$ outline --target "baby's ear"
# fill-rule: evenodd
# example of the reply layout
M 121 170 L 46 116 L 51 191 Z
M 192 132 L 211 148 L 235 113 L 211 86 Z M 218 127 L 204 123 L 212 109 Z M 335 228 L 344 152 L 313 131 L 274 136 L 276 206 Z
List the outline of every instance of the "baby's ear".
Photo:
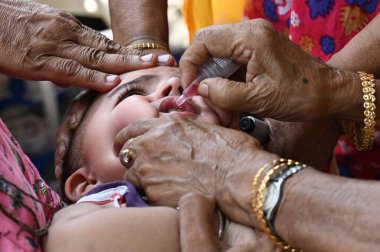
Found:
M 88 168 L 86 167 L 81 167 L 72 174 L 69 177 L 66 181 L 65 186 L 65 193 L 67 197 L 70 201 L 74 202 L 78 201 L 81 197 L 85 196 L 96 184 L 96 183 L 97 182 L 90 178 Z

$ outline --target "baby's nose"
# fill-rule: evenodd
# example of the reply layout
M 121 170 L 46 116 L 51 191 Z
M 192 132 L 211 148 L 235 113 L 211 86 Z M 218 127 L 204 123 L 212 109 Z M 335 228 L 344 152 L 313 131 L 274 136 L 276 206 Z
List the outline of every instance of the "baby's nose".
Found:
M 182 94 L 183 90 L 182 85 L 181 87 L 181 82 L 179 77 L 172 77 L 165 81 L 165 82 L 160 91 L 160 95 L 163 97 L 172 96 L 178 96 Z

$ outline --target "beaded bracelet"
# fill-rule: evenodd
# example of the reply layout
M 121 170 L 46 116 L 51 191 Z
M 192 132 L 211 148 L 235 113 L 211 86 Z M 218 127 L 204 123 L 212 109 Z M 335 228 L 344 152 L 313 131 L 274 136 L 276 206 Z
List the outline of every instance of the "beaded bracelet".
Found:
M 368 74 L 364 72 L 358 72 L 361 80 L 363 94 L 364 104 L 363 103 L 364 111 L 364 123 L 355 123 L 354 131 L 355 135 L 355 142 L 356 146 L 359 151 L 371 150 L 373 145 L 375 128 L 376 124 L 375 119 L 376 116 L 375 111 L 376 107 L 374 103 L 376 99 L 374 95 L 375 94 L 374 74 Z

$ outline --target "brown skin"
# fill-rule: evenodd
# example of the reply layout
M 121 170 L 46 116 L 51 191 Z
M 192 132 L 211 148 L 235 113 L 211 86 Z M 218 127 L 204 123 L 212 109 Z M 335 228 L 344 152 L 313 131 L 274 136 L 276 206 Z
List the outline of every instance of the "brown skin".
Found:
M 147 0 L 110 0 L 109 3 L 111 19 L 111 24 L 114 40 L 119 43 L 126 46 L 127 45 L 148 42 L 158 43 L 169 48 L 168 39 L 169 30 L 168 32 L 167 7 L 167 0 L 157 0 L 153 1 Z M 162 50 L 148 50 L 148 52 L 159 54 L 167 54 L 167 52 Z
M 168 33 L 167 10 L 167 0 L 159 0 L 155 1 L 143 0 L 113 0 L 109 2 L 113 35 L 115 41 L 121 44 L 126 45 L 133 43 L 139 40 L 152 40 L 160 43 L 164 45 L 168 45 Z
M 247 71 L 245 83 L 216 78 L 204 80 L 198 90 L 200 94 L 222 108 L 254 114 L 259 116 L 288 121 L 306 121 L 325 118 L 355 120 L 360 122 L 363 118 L 363 103 L 360 78 L 356 73 L 337 69 L 326 64 L 301 49 L 280 33 L 267 21 L 258 19 L 239 23 L 214 26 L 202 29 L 196 35 L 192 44 L 182 57 L 180 63 L 183 85 L 187 86 L 196 74 L 198 66 L 204 62 L 210 55 L 220 57 L 229 57 L 243 65 L 247 65 Z M 345 58 L 353 55 L 343 51 L 338 61 L 344 62 L 351 61 L 352 58 Z M 376 80 L 376 92 L 380 93 L 380 83 Z M 380 101 L 376 100 L 377 107 L 376 112 L 380 112 Z M 379 69 L 380 62 L 374 62 Z M 372 22 L 380 22 L 379 17 Z M 375 30 L 374 26 L 369 26 L 369 29 Z
M 319 170 L 326 170 L 326 165 L 330 163 L 333 151 L 340 134 L 340 129 L 338 123 L 334 120 L 324 120 L 309 122 L 284 122 L 271 119 L 267 119 L 271 130 L 270 135 L 270 141 L 266 144 L 265 149 L 282 157 L 293 159 L 310 165 Z
M 375 46 L 380 40 L 380 35 L 378 31 L 380 20 L 380 15 L 377 15 L 371 22 L 352 39 L 350 41 L 347 45 L 334 55 L 327 63 L 331 66 L 341 69 L 349 70 L 354 72 L 359 70 L 363 70 L 369 73 L 373 73 L 378 78 L 380 74 L 380 59 L 378 56 L 380 53 L 380 46 Z
M 180 214 L 179 222 L 180 232 L 180 243 L 182 252 L 203 251 L 223 251 L 230 252 L 237 251 L 241 252 L 250 251 L 271 252 L 280 251 L 269 239 L 269 238 L 260 231 L 232 222 L 227 223 L 223 240 L 217 239 L 217 232 L 215 232 L 215 224 L 209 220 L 214 220 L 215 212 L 215 199 L 203 195 L 198 193 L 189 193 L 180 198 L 179 202 Z
M 31 80 L 50 80 L 57 84 L 64 86 L 74 85 L 104 91 L 108 90 L 120 82 L 120 78 L 115 75 L 136 69 L 150 67 L 157 64 L 157 57 L 153 56 L 150 61 L 145 62 L 139 57 L 140 52 L 126 49 L 97 32 L 83 25 L 70 13 L 31 1 L 11 0 L 1 0 L 0 5 L 1 12 L 0 19 L 1 25 L 0 30 L 1 38 L 0 42 L 2 59 L 8 59 L 0 61 L 0 72 L 8 75 Z
M 187 118 L 168 117 L 154 120 L 141 120 L 129 126 L 120 133 L 114 147 L 119 150 L 124 142 L 131 138 L 136 138 L 128 147 L 134 154 L 134 163 L 128 169 L 127 179 L 143 188 L 154 204 L 161 205 L 176 206 L 181 196 L 191 192 L 214 196 L 218 206 L 228 218 L 239 223 L 257 228 L 257 221 L 252 211 L 251 198 L 251 186 L 253 178 L 263 165 L 280 157 L 261 149 L 257 141 L 252 138 L 247 138 L 242 132 L 197 122 L 189 122 Z M 286 181 L 283 197 L 275 220 L 275 227 L 279 235 L 290 244 L 305 251 L 375 251 L 379 247 L 380 236 L 377 231 L 380 224 L 380 218 L 376 218 L 380 196 L 380 182 L 361 181 L 325 174 L 310 168 L 306 168 Z

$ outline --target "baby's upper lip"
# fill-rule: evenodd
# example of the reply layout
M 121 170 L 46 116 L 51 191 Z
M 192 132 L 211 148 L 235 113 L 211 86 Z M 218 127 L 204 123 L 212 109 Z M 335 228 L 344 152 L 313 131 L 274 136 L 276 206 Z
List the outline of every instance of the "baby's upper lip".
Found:
M 165 98 L 160 104 L 159 109 L 160 112 L 166 113 L 174 111 L 185 112 L 190 112 L 196 114 L 198 113 L 198 109 L 192 103 L 188 101 L 185 101 L 181 106 L 177 106 L 176 103 L 176 101 L 177 97 L 171 97 L 173 96 Z

